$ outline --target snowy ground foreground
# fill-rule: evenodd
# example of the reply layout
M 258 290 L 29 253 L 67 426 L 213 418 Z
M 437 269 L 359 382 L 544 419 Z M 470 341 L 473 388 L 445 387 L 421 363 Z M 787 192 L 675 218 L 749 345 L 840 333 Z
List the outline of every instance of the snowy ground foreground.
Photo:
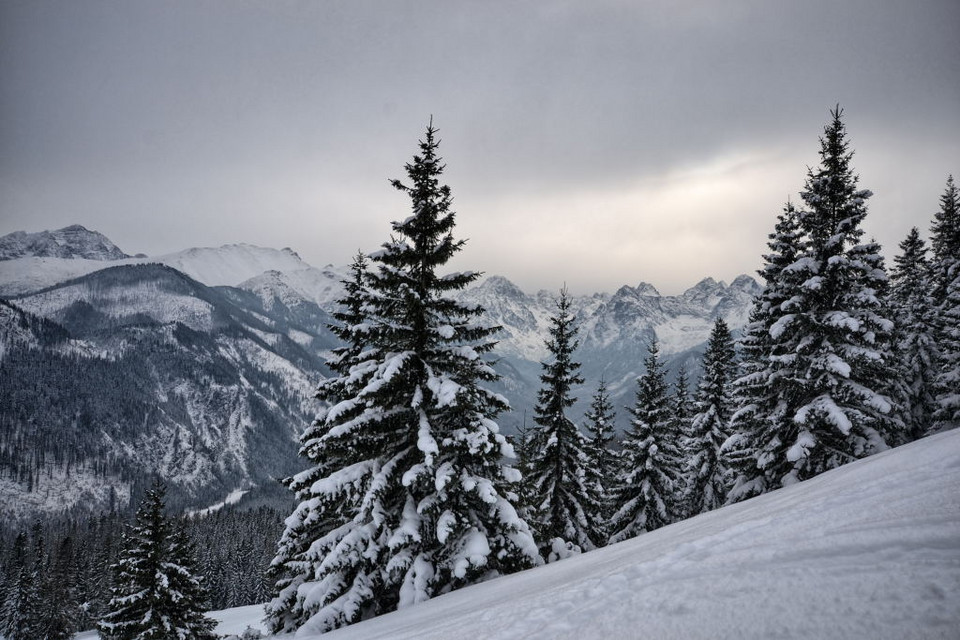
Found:
M 325 635 L 299 634 L 297 640 L 507 639 L 612 638 L 804 638 L 960 638 L 960 430 L 951 431 L 840 468 L 806 482 L 658 530 L 635 539 L 548 566 L 477 585 Z M 211 613 L 222 622 L 219 633 L 238 633 L 248 625 L 259 627 L 260 606 Z

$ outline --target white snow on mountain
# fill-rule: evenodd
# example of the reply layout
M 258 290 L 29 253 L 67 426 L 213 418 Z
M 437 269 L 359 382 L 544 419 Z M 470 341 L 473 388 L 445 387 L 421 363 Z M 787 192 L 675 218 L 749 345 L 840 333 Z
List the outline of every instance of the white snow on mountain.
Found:
M 302 628 L 296 640 L 565 639 L 655 638 L 660 639 L 850 639 L 889 640 L 957 638 L 960 627 L 960 445 L 960 430 L 953 430 L 847 465 L 818 477 L 733 506 L 729 506 L 587 554 L 470 587 L 321 636 Z M 218 633 L 240 633 L 248 626 L 261 629 L 262 607 L 251 606 L 211 613 L 220 622 Z
M 212 304 L 191 295 L 177 295 L 167 291 L 161 291 L 155 282 L 148 281 L 134 287 L 99 289 L 82 282 L 50 290 L 17 300 L 18 307 L 39 316 L 50 318 L 56 317 L 78 302 L 84 302 L 113 317 L 120 317 L 144 313 L 160 323 L 180 322 L 196 330 L 208 331 L 212 324 Z
M 158 262 L 174 268 L 208 286 L 233 286 L 255 292 L 269 310 L 276 299 L 289 306 L 301 299 L 313 302 L 329 312 L 343 292 L 341 281 L 348 277 L 348 268 L 329 265 L 320 270 L 306 263 L 290 248 L 280 250 L 245 244 L 231 244 L 213 248 L 194 248 L 160 256 L 129 258 L 105 263 L 100 260 L 27 256 L 0 262 L 0 295 L 13 296 L 42 289 L 110 266 Z M 572 297 L 572 304 L 581 327 L 582 343 L 585 349 L 602 349 L 626 340 L 635 341 L 641 336 L 658 336 L 664 355 L 681 352 L 706 341 L 715 316 L 723 316 L 734 329 L 744 325 L 752 297 L 760 287 L 751 277 L 743 275 L 730 285 L 707 278 L 678 296 L 661 296 L 654 286 L 641 281 L 636 287 L 624 286 L 615 293 Z M 503 326 L 498 352 L 533 362 L 546 358 L 544 339 L 558 292 L 542 291 L 528 295 L 502 276 L 492 276 L 460 293 L 459 299 L 486 308 L 486 322 Z
M 141 259 L 131 259 L 108 262 L 90 259 L 29 256 L 0 261 L 0 296 L 16 296 L 40 290 L 112 266 L 123 264 L 145 262 Z
M 112 266 L 133 264 L 160 263 L 174 268 L 208 286 L 237 286 L 250 289 L 258 283 L 258 278 L 268 273 L 280 274 L 274 276 L 303 297 L 325 308 L 338 298 L 342 289 L 340 282 L 345 276 L 346 270 L 328 266 L 320 270 L 306 263 L 290 248 L 280 250 L 245 244 L 230 244 L 214 248 L 195 248 L 158 256 L 117 259 L 106 263 L 102 260 L 73 257 L 40 257 L 31 255 L 0 261 L 0 295 L 13 296 L 36 291 Z M 251 287 L 241 284 L 252 280 Z
M 600 294 L 571 297 L 571 305 L 580 329 L 581 351 L 588 353 L 617 347 L 655 336 L 661 343 L 661 352 L 665 355 L 683 352 L 706 342 L 716 317 L 723 317 L 734 330 L 745 324 L 753 296 L 760 291 L 759 283 L 743 274 L 730 285 L 707 278 L 678 296 L 662 296 L 652 285 L 642 282 L 636 287 L 623 286 L 614 295 Z M 493 276 L 478 284 L 461 292 L 458 296 L 463 302 L 484 306 L 488 323 L 501 326 L 505 329 L 499 337 L 498 353 L 533 361 L 542 360 L 548 356 L 544 342 L 551 316 L 556 312 L 555 302 L 559 292 L 541 291 L 534 295 L 526 294 L 508 280 L 500 276 Z
M 58 230 L 30 233 L 19 231 L 0 237 L 0 260 L 5 260 L 31 256 L 38 257 L 81 258 L 102 261 L 116 260 L 130 257 L 99 232 L 89 230 L 80 225 L 72 225 Z

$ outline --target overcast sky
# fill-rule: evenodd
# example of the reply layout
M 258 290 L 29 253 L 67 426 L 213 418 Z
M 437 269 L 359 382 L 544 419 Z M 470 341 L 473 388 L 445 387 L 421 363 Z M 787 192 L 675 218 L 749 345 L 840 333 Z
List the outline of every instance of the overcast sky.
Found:
M 782 203 L 802 189 L 807 167 L 818 163 L 818 137 L 835 103 L 843 106 L 862 187 L 875 191 L 865 229 L 883 243 L 889 261 L 911 226 L 927 227 L 949 173 L 960 174 L 960 3 L 955 0 L 798 0 L 509 2 L 409 2 L 0 0 L 0 234 L 58 228 L 75 222 L 104 233 L 128 253 L 161 254 L 190 247 L 239 242 L 294 249 L 312 265 L 345 264 L 356 250 L 375 251 L 390 233 L 389 222 L 409 215 L 408 201 L 387 182 L 401 176 L 432 113 L 459 219 L 456 234 L 470 240 L 454 267 L 503 274 L 527 290 L 568 286 L 577 294 L 647 281 L 672 294 L 708 275 L 727 280 L 755 269 Z

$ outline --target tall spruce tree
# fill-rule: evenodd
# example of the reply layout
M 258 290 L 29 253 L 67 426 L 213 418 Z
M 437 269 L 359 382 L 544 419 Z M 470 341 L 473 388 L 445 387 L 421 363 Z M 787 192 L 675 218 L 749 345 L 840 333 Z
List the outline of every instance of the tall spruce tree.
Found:
M 529 445 L 530 457 L 530 475 L 527 482 L 531 496 L 531 510 L 532 522 L 542 554 L 548 561 L 564 558 L 568 543 L 583 551 L 593 550 L 598 545 L 592 535 L 597 529 L 602 510 L 598 476 L 590 464 L 588 442 L 575 423 L 566 414 L 576 400 L 572 393 L 573 386 L 584 383 L 578 372 L 580 363 L 573 360 L 573 353 L 578 346 L 577 331 L 567 292 L 563 288 L 557 301 L 557 310 L 550 320 L 549 337 L 545 342 L 551 358 L 542 363 L 541 385 L 534 420 L 537 426 L 532 433 Z
M 960 351 L 960 196 L 951 174 L 948 178 L 945 191 L 940 200 L 941 204 L 931 228 L 931 243 L 933 250 L 934 290 L 934 302 L 937 308 L 937 339 L 941 360 L 936 385 L 937 401 L 935 429 L 940 430 L 960 427 Z
M 458 303 L 451 295 L 480 276 L 472 272 L 440 275 L 436 272 L 464 246 L 451 235 L 455 223 L 450 189 L 439 182 L 444 167 L 437 153 L 439 141 L 431 123 L 412 163 L 405 165 L 408 182 L 392 181 L 393 186 L 409 197 L 413 214 L 392 226 L 394 234 L 371 259 L 377 268 L 360 278 L 356 289 L 349 291 L 339 330 L 348 350 L 334 355 L 330 366 L 337 375 L 319 385 L 318 397 L 325 402 L 300 451 L 314 465 L 291 481 L 299 502 L 280 540 L 273 568 L 282 575 L 276 596 L 267 608 L 268 625 L 276 632 L 302 628 L 318 633 L 415 603 L 476 581 L 534 566 L 541 561 L 527 523 L 516 514 L 514 486 L 520 475 L 503 461 L 514 454 L 493 418 L 507 406 L 505 399 L 481 386 L 498 378 L 484 356 L 494 347 L 493 329 L 479 322 L 483 309 Z
M 325 480 L 353 467 L 370 474 L 379 461 L 379 452 L 367 442 L 364 448 L 354 448 L 352 439 L 330 437 L 330 429 L 338 423 L 327 420 L 327 415 L 323 410 L 300 436 L 300 453 L 315 465 L 284 481 L 299 501 L 278 542 L 276 554 L 267 573 L 275 583 L 275 596 L 267 607 L 268 621 L 275 631 L 291 631 L 302 625 L 313 609 L 304 611 L 298 589 L 314 575 L 330 548 L 324 547 L 319 552 L 313 545 L 333 534 L 327 545 L 338 545 L 338 532 L 345 533 L 355 514 L 360 508 L 370 479 L 362 476 L 330 487 Z M 329 327 L 343 344 L 331 351 L 326 364 L 336 375 L 320 381 L 315 397 L 330 407 L 352 400 L 362 391 L 369 377 L 369 370 L 352 371 L 355 366 L 362 365 L 368 326 L 365 322 L 370 309 L 366 306 L 372 295 L 367 288 L 368 258 L 359 251 L 350 267 L 350 278 L 342 282 L 345 293 L 332 315 L 336 322 Z M 366 567 L 353 566 L 340 576 L 340 580 L 357 580 L 356 588 L 362 595 L 368 586 L 365 576 L 376 572 L 373 558 L 366 558 Z M 344 422 L 366 413 L 361 402 L 345 411 Z M 365 543 L 354 535 L 354 553 Z
M 690 385 L 689 376 L 685 364 L 681 363 L 678 368 L 673 386 L 673 394 L 671 399 L 672 417 L 672 430 L 679 435 L 680 451 L 684 466 L 683 488 L 682 492 L 685 497 L 680 503 L 677 515 L 681 520 L 693 514 L 689 512 L 690 507 L 688 499 L 692 479 L 689 472 L 689 461 L 693 454 L 691 447 L 693 443 L 691 425 L 693 414 L 693 406 L 690 394 Z
M 609 543 L 616 543 L 676 521 L 683 490 L 682 463 L 679 436 L 671 427 L 671 411 L 663 365 L 660 360 L 658 342 L 654 338 L 649 345 L 645 366 L 646 371 L 638 380 L 638 388 L 630 426 L 624 436 L 621 457 L 621 468 L 618 474 L 614 491 L 614 513 L 611 519 Z
M 98 623 L 99 632 L 106 640 L 212 640 L 217 637 L 212 631 L 216 622 L 202 614 L 208 597 L 194 570 L 194 551 L 180 526 L 165 515 L 165 486 L 156 482 L 147 492 L 138 509 L 135 522 L 123 536 L 123 547 L 119 561 L 115 566 L 115 579 L 107 614 Z
M 940 197 L 940 207 L 935 214 L 930 230 L 930 238 L 932 253 L 932 265 L 934 281 L 933 295 L 935 304 L 942 305 L 946 300 L 948 287 L 957 276 L 955 271 L 960 260 L 960 193 L 955 184 L 954 178 L 951 174 L 947 179 L 944 192 Z
M 588 445 L 589 468 L 595 471 L 601 505 L 600 517 L 595 519 L 593 534 L 590 538 L 600 545 L 605 545 L 609 537 L 608 524 L 612 514 L 614 481 L 618 466 L 618 458 L 613 449 L 613 443 L 616 437 L 615 412 L 609 396 L 609 391 L 605 380 L 601 378 L 588 410 L 585 415 L 586 423 L 585 427 Z
M 765 474 L 765 468 L 773 459 L 768 455 L 760 456 L 759 445 L 775 438 L 785 420 L 784 405 L 779 400 L 785 386 L 784 374 L 791 355 L 782 350 L 774 351 L 775 344 L 770 331 L 781 322 L 792 302 L 792 291 L 799 283 L 795 272 L 787 269 L 795 263 L 804 247 L 796 208 L 789 201 L 778 216 L 774 231 L 768 237 L 768 252 L 763 256 L 764 264 L 758 274 L 765 280 L 765 288 L 755 299 L 740 341 L 740 357 L 737 374 L 732 386 L 734 410 L 730 426 L 731 435 L 722 446 L 722 454 L 731 473 L 731 486 L 726 499 L 734 502 L 750 498 L 770 490 L 775 479 Z
M 728 480 L 728 470 L 721 452 L 721 447 L 729 436 L 729 423 L 732 412 L 732 385 L 735 369 L 735 356 L 733 340 L 726 322 L 718 316 L 712 330 L 703 360 L 703 372 L 698 383 L 694 406 L 695 412 L 691 421 L 687 463 L 690 482 L 686 499 L 687 515 L 691 516 L 711 510 L 723 505 L 726 499 Z
M 895 258 L 895 267 L 891 275 L 891 305 L 898 322 L 896 334 L 896 349 L 901 365 L 896 378 L 900 385 L 900 400 L 905 427 L 904 435 L 906 440 L 914 440 L 928 432 L 933 425 L 936 406 L 936 384 L 940 361 L 937 339 L 937 310 L 933 297 L 933 272 L 927 256 L 927 249 L 915 226 L 899 245 L 902 253 Z
M 795 262 L 782 268 L 776 293 L 784 299 L 779 305 L 780 317 L 769 326 L 770 343 L 766 349 L 766 368 L 756 381 L 766 378 L 768 399 L 752 410 L 752 445 L 765 488 L 775 488 L 811 477 L 829 469 L 886 448 L 885 440 L 895 440 L 902 423 L 895 419 L 886 372 L 895 364 L 889 347 L 893 328 L 882 300 L 888 282 L 877 243 L 860 243 L 869 191 L 858 189 L 840 108 L 836 108 L 821 140 L 821 166 L 809 171 L 804 192 L 800 193 L 806 207 L 796 213 L 800 239 Z M 742 487 L 751 483 L 749 476 L 737 482 Z

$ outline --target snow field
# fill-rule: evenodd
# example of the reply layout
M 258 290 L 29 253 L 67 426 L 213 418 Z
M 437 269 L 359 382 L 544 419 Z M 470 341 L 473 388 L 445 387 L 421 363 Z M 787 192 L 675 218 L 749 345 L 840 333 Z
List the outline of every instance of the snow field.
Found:
M 960 639 L 960 429 L 936 435 L 834 470 L 816 478 L 583 555 L 457 591 L 408 608 L 323 635 L 307 634 L 276 636 L 276 640 L 295 640 L 564 639 L 741 639 Z M 248 626 L 261 629 L 261 604 L 210 613 L 219 623 L 217 633 L 238 635 Z M 78 640 L 95 640 L 95 631 L 77 635 Z
M 933 436 L 826 473 L 812 480 L 684 521 L 619 544 L 553 564 L 467 588 L 412 607 L 324 635 L 322 640 L 385 639 L 640 638 L 890 638 L 960 638 L 960 430 Z M 302 634 L 297 639 L 319 640 L 320 636 Z

